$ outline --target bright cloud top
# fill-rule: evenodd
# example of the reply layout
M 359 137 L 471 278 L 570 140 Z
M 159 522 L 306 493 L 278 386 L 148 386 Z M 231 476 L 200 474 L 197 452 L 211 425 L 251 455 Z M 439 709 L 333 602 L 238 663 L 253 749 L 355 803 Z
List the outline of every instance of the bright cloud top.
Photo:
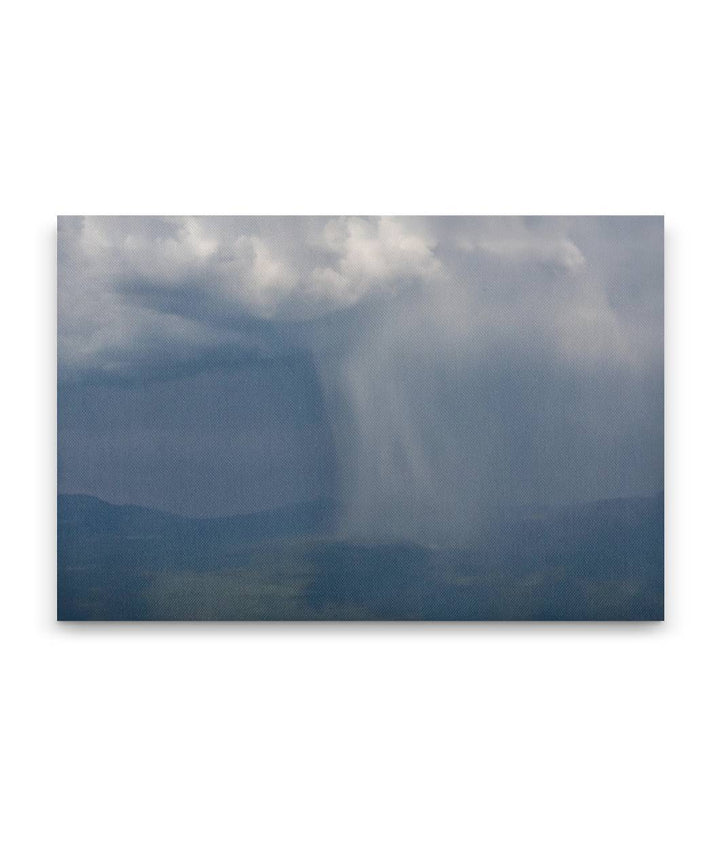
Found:
M 407 218 L 383 217 L 291 218 L 210 217 L 59 218 L 59 350 L 61 371 L 97 370 L 107 374 L 132 370 L 133 363 L 153 361 L 159 353 L 182 360 L 220 348 L 262 352 L 269 347 L 265 331 L 245 322 L 306 323 L 349 308 L 414 297 L 428 311 L 418 316 L 429 329 L 418 334 L 418 344 L 433 342 L 439 334 L 477 342 L 516 341 L 549 343 L 569 360 L 639 362 L 658 341 L 658 326 L 637 328 L 623 275 L 633 270 L 622 253 L 632 250 L 633 221 L 619 253 L 602 255 L 607 229 L 603 218 Z

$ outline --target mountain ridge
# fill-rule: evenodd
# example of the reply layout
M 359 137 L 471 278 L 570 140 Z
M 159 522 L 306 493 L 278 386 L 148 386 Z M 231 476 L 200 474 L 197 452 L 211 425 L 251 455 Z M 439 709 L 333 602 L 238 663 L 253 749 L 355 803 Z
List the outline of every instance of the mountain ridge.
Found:
M 319 500 L 266 512 L 218 518 L 189 518 L 135 506 L 117 506 L 87 495 L 58 496 L 58 616 L 69 620 L 118 619 L 157 620 L 327 620 L 348 619 L 403 620 L 660 620 L 663 615 L 663 493 L 651 497 L 607 500 L 532 514 L 526 510 L 509 510 L 487 519 L 470 544 L 427 545 L 400 540 L 380 542 L 346 537 L 334 526 L 339 507 L 333 501 Z

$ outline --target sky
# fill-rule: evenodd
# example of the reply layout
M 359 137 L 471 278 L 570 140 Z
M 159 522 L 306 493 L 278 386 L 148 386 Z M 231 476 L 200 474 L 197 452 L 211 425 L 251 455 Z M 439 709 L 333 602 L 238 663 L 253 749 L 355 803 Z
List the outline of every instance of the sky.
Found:
M 58 221 L 58 490 L 64 493 L 88 493 L 111 502 L 138 504 L 194 516 L 214 516 L 265 509 L 321 497 L 334 497 L 343 508 L 342 526 L 350 533 L 377 538 L 468 535 L 487 511 L 506 505 L 554 505 L 656 493 L 663 486 L 663 220 L 656 217 L 62 217 Z

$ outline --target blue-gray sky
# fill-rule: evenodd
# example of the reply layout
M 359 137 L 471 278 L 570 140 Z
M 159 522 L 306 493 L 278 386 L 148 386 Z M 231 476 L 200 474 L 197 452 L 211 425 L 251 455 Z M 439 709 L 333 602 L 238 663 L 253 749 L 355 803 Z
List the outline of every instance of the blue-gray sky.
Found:
M 483 511 L 502 504 L 551 504 L 652 493 L 663 487 L 663 227 L 662 218 L 345 218 L 156 218 L 59 218 L 59 489 L 197 515 L 213 515 L 266 508 L 321 496 L 335 496 L 345 504 L 347 530 L 377 536 L 471 531 Z

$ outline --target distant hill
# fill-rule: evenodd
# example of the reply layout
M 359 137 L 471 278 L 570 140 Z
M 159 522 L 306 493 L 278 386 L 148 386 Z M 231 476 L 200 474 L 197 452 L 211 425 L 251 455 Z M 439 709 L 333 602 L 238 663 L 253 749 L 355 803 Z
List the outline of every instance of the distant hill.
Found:
M 204 545 L 208 542 L 229 544 L 326 531 L 333 524 L 335 507 L 332 501 L 324 499 L 287 506 L 272 510 L 214 518 L 192 518 L 133 505 L 115 505 L 87 495 L 58 495 L 58 537 L 79 538 L 101 536 L 134 539 L 180 539 L 192 545 Z

